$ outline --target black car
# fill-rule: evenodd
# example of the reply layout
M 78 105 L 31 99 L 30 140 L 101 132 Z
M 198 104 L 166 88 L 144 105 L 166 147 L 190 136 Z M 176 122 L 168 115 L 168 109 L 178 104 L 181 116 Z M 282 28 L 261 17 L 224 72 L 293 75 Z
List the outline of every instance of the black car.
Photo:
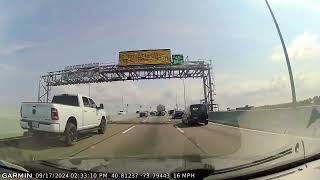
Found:
M 175 110 L 169 110 L 168 114 L 171 116 L 173 115 L 174 111 Z
M 186 110 L 186 113 L 183 115 L 182 122 L 187 125 L 189 125 L 197 123 L 201 123 L 208 124 L 208 109 L 206 105 L 204 104 L 192 104 L 194 105 L 190 105 Z
M 182 119 L 183 113 L 183 111 L 174 111 L 172 115 L 172 119 Z
M 142 117 L 148 117 L 149 113 L 148 111 L 140 111 L 139 116 Z

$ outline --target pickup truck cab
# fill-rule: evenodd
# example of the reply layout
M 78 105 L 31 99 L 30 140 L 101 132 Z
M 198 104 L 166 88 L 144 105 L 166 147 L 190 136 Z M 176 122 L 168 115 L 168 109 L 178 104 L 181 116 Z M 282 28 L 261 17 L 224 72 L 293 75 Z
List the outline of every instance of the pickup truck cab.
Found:
M 73 145 L 77 140 L 77 135 L 79 131 L 98 130 L 98 134 L 99 133 L 104 135 L 107 123 L 106 118 L 106 113 L 104 110 L 103 104 L 100 104 L 100 107 L 97 107 L 96 103 L 89 97 L 76 94 L 77 95 L 69 94 L 62 94 L 60 95 L 55 95 L 53 98 L 51 103 L 33 102 L 23 102 L 20 110 L 21 118 L 20 122 L 21 128 L 26 129 L 32 133 L 36 137 L 41 137 L 45 133 L 56 134 L 64 136 L 67 145 Z

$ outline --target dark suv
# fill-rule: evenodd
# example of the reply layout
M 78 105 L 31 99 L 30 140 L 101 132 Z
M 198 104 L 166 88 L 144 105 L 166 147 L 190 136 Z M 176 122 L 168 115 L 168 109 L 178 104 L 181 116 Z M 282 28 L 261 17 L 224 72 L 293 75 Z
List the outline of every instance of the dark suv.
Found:
M 140 117 L 148 117 L 149 113 L 148 111 L 140 111 L 139 116 Z
M 208 123 L 208 109 L 206 105 L 204 104 L 191 104 L 186 110 L 186 111 L 183 116 L 182 119 L 183 124 L 190 125 L 196 123 L 203 123 L 207 125 Z
M 173 115 L 174 111 L 175 110 L 169 110 L 168 115 L 171 116 Z
M 177 111 L 174 111 L 172 115 L 172 119 L 182 119 L 183 113 L 183 111 L 175 110 Z

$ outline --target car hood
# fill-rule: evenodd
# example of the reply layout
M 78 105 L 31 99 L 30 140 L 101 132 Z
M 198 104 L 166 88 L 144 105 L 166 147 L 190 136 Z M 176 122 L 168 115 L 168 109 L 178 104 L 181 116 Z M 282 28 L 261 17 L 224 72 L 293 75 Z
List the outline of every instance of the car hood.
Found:
M 241 145 L 237 151 L 229 155 L 217 156 L 213 156 L 205 154 L 176 154 L 172 155 L 166 154 L 146 154 L 137 156 L 107 157 L 86 157 L 88 156 L 39 161 L 25 162 L 17 164 L 27 168 L 36 164 L 43 166 L 45 165 L 67 170 L 76 170 L 87 171 L 104 172 L 153 173 L 170 173 L 178 171 L 205 169 L 212 170 L 216 176 L 227 176 L 232 175 L 236 176 L 256 173 L 262 171 L 272 168 L 286 165 L 295 162 L 301 162 L 305 163 L 306 158 L 309 158 L 319 153 L 320 146 L 319 139 L 295 137 L 294 136 L 264 133 L 255 134 L 242 132 Z
M 297 159 L 302 158 L 296 156 L 292 147 L 288 147 L 288 148 L 271 156 L 267 156 L 263 158 L 254 157 L 250 158 L 246 157 L 242 158 L 226 157 L 201 156 L 196 154 L 179 156 L 148 156 L 148 155 L 132 157 L 123 157 L 119 158 L 111 157 L 95 158 L 81 157 L 77 157 L 66 159 L 61 159 L 41 161 L 34 161 L 30 163 L 35 164 L 54 167 L 66 170 L 75 170 L 99 172 L 118 173 L 136 173 L 140 174 L 147 173 L 169 173 L 180 172 L 190 170 L 197 170 L 201 169 L 210 170 L 212 173 L 217 172 L 217 174 L 234 172 L 236 170 L 242 173 L 251 173 L 259 170 L 259 168 L 264 169 L 271 166 L 274 166 L 279 163 L 284 163 L 289 160 Z M 29 167 L 30 164 L 26 166 Z

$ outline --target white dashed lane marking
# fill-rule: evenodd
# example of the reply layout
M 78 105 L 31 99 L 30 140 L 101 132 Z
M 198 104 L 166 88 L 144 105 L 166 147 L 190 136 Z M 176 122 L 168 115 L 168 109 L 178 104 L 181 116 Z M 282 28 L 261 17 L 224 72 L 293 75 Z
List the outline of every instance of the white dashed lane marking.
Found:
M 178 131 L 181 131 L 179 132 L 184 133 L 184 131 L 178 127 L 176 127 Z
M 123 134 L 126 133 L 135 127 L 136 126 L 133 126 L 128 129 L 122 132 Z

